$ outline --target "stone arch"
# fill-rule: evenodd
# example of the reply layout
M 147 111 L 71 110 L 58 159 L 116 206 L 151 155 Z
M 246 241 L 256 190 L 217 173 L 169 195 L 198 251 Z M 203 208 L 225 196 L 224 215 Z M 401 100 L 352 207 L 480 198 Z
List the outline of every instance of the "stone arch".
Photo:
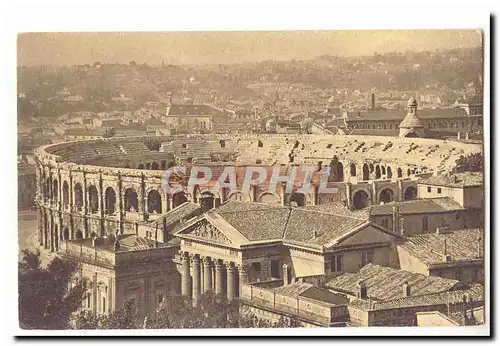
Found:
M 331 161 L 330 164 L 330 168 L 328 180 L 330 182 L 342 182 L 344 179 L 344 169 L 343 164 L 339 161 L 337 156 L 335 155 Z
M 235 192 L 228 195 L 228 200 L 239 201 L 251 202 L 252 200 L 250 194 L 244 194 L 241 192 Z
M 137 169 L 144 169 L 144 164 L 140 163 L 142 164 L 138 164 Z
M 392 170 L 390 166 L 387 166 L 386 170 L 386 174 L 387 178 L 391 179 L 392 177 Z
M 375 177 L 376 179 L 380 179 L 381 177 L 381 170 L 379 165 L 376 165 L 375 170 Z
M 81 230 L 77 230 L 75 234 L 75 239 L 82 239 L 83 237 L 82 231 Z
M 66 208 L 68 207 L 69 203 L 69 185 L 66 180 L 65 182 L 64 180 L 62 187 L 62 199 L 63 207 Z
M 77 211 L 82 211 L 84 202 L 83 189 L 80 183 L 76 183 L 74 187 L 74 192 L 75 206 Z
M 365 180 L 369 180 L 369 167 L 367 163 L 364 163 L 363 166 L 363 179 L 361 180 L 367 181 Z
M 371 201 L 369 195 L 369 193 L 363 189 L 358 189 L 353 195 L 352 200 L 352 204 L 355 210 L 356 209 L 362 209 L 370 206 L 371 205 Z
M 350 169 L 350 176 L 352 177 L 356 177 L 357 173 L 356 172 L 356 164 L 352 163 L 351 162 Z
M 125 211 L 130 212 L 137 212 L 139 211 L 138 202 L 138 197 L 137 193 L 133 187 L 130 187 L 125 190 L 124 194 L 125 204 Z
M 152 163 L 151 166 L 151 170 L 159 170 L 159 166 L 160 167 L 158 163 L 158 161 L 157 163 L 156 161 Z
M 161 195 L 159 191 L 154 189 L 151 189 L 147 195 L 148 213 L 152 213 L 161 214 L 162 212 L 162 199 Z
M 402 178 L 402 170 L 403 169 L 399 168 L 397 170 L 397 176 L 398 178 Z
M 110 186 L 106 188 L 105 193 L 105 214 L 110 215 L 110 214 L 114 214 L 116 210 L 116 195 L 115 190 L 111 187 Z
M 411 129 L 413 130 L 408 131 L 403 137 L 408 138 L 416 138 L 420 137 L 415 130 Z
M 392 188 L 385 188 L 381 190 L 379 194 L 379 202 L 388 203 L 393 202 L 395 199 L 395 194 Z
M 54 200 L 57 201 L 59 196 L 58 197 L 59 188 L 59 184 L 57 179 L 54 179 L 53 184 L 53 193 L 52 195 Z
M 89 208 L 90 212 L 94 213 L 98 211 L 99 207 L 99 194 L 97 189 L 95 185 L 90 185 L 88 191 L 89 197 L 88 195 L 89 203 Z
M 166 160 L 162 160 L 160 163 L 160 169 L 165 170 L 167 168 L 167 164 Z
M 259 200 L 261 203 L 274 204 L 281 204 L 281 200 L 280 197 L 274 194 L 266 192 L 267 193 L 263 193 L 259 196 Z
M 293 206 L 295 203 L 297 207 L 301 207 L 306 205 L 306 197 L 303 193 L 299 193 L 297 192 L 292 194 L 291 193 L 289 200 L 289 205 L 292 206 Z
M 414 186 L 409 186 L 404 190 L 403 199 L 406 201 L 413 200 L 417 198 L 417 188 Z
M 188 199 L 185 193 L 186 192 L 178 192 L 172 195 L 172 207 L 175 208 L 180 205 L 188 201 Z

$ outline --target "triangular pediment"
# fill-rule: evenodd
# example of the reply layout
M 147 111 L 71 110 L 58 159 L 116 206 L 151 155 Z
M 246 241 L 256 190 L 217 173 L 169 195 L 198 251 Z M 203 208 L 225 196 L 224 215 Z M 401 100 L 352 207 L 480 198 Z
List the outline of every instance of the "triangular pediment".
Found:
M 348 246 L 359 246 L 373 244 L 377 243 L 392 242 L 397 237 L 377 227 L 372 224 L 366 224 L 353 232 L 348 234 L 337 240 L 334 244 L 329 244 L 328 248 L 329 247 Z
M 208 213 L 203 216 L 190 225 L 188 225 L 176 234 L 182 238 L 186 236 L 193 239 L 199 239 L 210 243 L 238 246 L 249 241 L 245 238 L 236 230 L 219 215 L 215 213 Z

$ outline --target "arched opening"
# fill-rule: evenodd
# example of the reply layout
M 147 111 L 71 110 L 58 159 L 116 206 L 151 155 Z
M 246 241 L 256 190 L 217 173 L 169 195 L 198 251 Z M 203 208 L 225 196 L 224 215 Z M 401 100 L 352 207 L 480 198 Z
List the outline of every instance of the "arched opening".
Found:
M 68 207 L 69 203 L 69 186 L 67 182 L 65 181 L 63 182 L 62 193 L 62 197 L 63 207 L 66 209 Z
M 410 176 L 411 175 L 411 171 L 408 167 L 407 172 L 407 176 Z
M 237 193 L 233 193 L 228 196 L 228 200 L 239 201 L 251 202 L 251 198 L 249 194 L 244 194 L 240 192 L 235 192 Z
M 391 179 L 392 177 L 392 171 L 391 167 L 387 166 L 386 170 L 387 172 L 387 178 Z
M 158 170 L 159 168 L 159 164 L 157 162 L 153 162 L 151 165 L 151 170 Z
M 381 191 L 379 201 L 385 203 L 389 203 L 394 201 L 394 194 L 392 190 L 393 189 L 386 188 Z
M 69 230 L 66 226 L 63 231 L 63 240 L 68 240 L 69 238 Z
M 300 207 L 305 206 L 306 202 L 306 198 L 304 194 L 300 193 L 293 193 L 290 197 L 289 201 L 289 205 L 292 206 Z
M 415 187 L 411 186 L 407 188 L 404 193 L 404 200 L 406 201 L 413 200 L 417 198 L 417 190 Z
M 371 162 L 369 165 L 369 172 L 372 173 L 374 172 L 374 166 Z
M 48 179 L 47 177 L 45 186 L 46 193 L 45 195 L 47 199 L 50 199 L 51 197 L 51 185 L 49 177 Z
M 162 160 L 160 164 L 160 168 L 163 170 L 167 168 L 166 167 L 167 165 L 165 160 Z
M 376 179 L 380 179 L 381 177 L 381 172 L 380 167 L 378 164 L 375 169 L 375 177 Z
M 105 214 L 109 215 L 115 213 L 116 207 L 115 209 L 116 203 L 116 194 L 113 188 L 111 187 L 107 187 L 105 191 Z
M 138 197 L 136 192 L 133 188 L 129 188 L 125 190 L 125 211 L 130 212 L 137 212 L 139 211 L 138 204 Z
M 179 193 L 175 193 L 172 197 L 172 207 L 175 208 L 180 205 L 188 201 L 185 193 L 183 192 L 177 192 Z
M 333 182 L 342 182 L 344 179 L 343 165 L 338 159 L 335 155 L 330 163 L 330 173 L 328 179 L 328 181 Z
M 53 183 L 53 198 L 56 202 L 58 199 L 58 185 L 59 187 L 58 181 L 56 178 Z
M 380 166 L 380 170 L 382 175 L 386 175 L 386 170 L 385 166 Z
M 361 190 L 358 190 L 353 196 L 353 205 L 354 209 L 362 209 L 367 207 L 371 205 L 370 200 L 368 195 L 365 191 Z
M 363 166 L 363 179 L 364 181 L 369 180 L 369 168 L 367 164 L 365 163 Z
M 353 162 L 350 166 L 350 173 L 351 177 L 356 177 L 357 173 L 356 175 L 356 166 Z
M 143 165 L 142 163 L 138 165 L 137 168 L 140 169 L 144 169 L 144 163 Z
M 54 230 L 54 250 L 57 251 L 58 251 L 59 239 L 59 229 L 58 225 L 55 225 Z
M 407 138 L 416 138 L 420 137 L 415 133 L 417 132 L 411 131 L 407 133 L 407 135 L 406 133 L 404 137 Z
M 156 190 L 151 190 L 148 194 L 147 198 L 148 206 L 148 213 L 157 214 L 161 214 L 162 212 L 162 201 L 161 194 Z
M 203 213 L 204 212 L 210 210 L 216 207 L 215 203 L 216 199 L 214 195 L 212 193 L 208 192 L 204 192 L 200 195 L 199 200 L 199 204 L 201 205 Z
M 89 194 L 89 202 L 90 212 L 93 213 L 97 212 L 99 207 L 99 196 L 97 188 L 93 185 L 91 185 L 88 192 Z
M 79 184 L 81 183 L 77 183 L 74 188 L 74 192 L 75 206 L 77 211 L 82 211 L 83 207 L 83 190 L 81 185 Z
M 82 239 L 83 237 L 83 235 L 81 231 L 79 230 L 77 230 L 75 234 L 75 238 L 78 239 Z
M 397 177 L 400 178 L 402 177 L 402 170 L 403 169 L 399 168 L 397 170 Z
M 273 194 L 269 193 L 265 193 L 260 196 L 260 202 L 270 204 L 280 204 L 281 202 L 279 198 Z
M 151 169 L 151 163 L 146 163 L 145 166 L 146 169 L 149 170 Z

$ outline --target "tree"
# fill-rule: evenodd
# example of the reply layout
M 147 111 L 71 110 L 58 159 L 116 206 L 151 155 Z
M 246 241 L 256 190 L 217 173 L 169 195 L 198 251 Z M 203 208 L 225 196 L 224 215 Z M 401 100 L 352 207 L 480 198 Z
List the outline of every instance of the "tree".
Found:
M 127 301 L 123 306 L 107 315 L 99 315 L 89 310 L 83 310 L 74 316 L 74 323 L 73 325 L 75 329 L 137 329 L 142 327 L 139 322 L 136 308 L 133 302 Z
M 23 250 L 23 260 L 19 263 L 18 270 L 19 285 L 18 289 L 19 297 L 19 318 L 21 329 L 50 329 L 55 330 L 68 328 L 71 315 L 81 306 L 86 290 L 86 281 L 75 276 L 78 267 L 77 263 L 64 259 L 54 258 L 45 269 L 40 266 L 40 251 L 34 252 L 27 250 Z

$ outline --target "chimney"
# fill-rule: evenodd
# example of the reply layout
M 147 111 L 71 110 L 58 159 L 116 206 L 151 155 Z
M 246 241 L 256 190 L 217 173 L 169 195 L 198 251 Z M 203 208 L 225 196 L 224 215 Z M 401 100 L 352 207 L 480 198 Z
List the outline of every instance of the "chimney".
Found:
M 317 237 L 317 230 L 313 229 L 312 232 L 312 239 L 316 239 Z
M 358 288 L 358 298 L 363 299 L 367 299 L 368 297 L 367 293 L 367 289 L 366 284 L 362 281 L 361 280 L 357 282 Z
M 447 242 L 445 238 L 444 240 L 444 248 L 443 261 L 448 262 L 450 262 L 452 260 L 452 256 L 447 253 Z
M 283 264 L 282 268 L 283 272 L 283 285 L 285 286 L 289 284 L 290 284 L 289 269 L 289 268 L 288 264 Z
M 403 288 L 403 296 L 406 297 L 410 297 L 411 295 L 411 287 L 408 282 L 407 280 L 405 283 L 404 281 Z
M 399 213 L 398 208 L 397 206 L 393 206 L 392 210 L 393 212 L 393 218 L 392 223 L 393 233 L 396 234 L 398 230 L 397 231 L 398 223 L 398 215 Z

